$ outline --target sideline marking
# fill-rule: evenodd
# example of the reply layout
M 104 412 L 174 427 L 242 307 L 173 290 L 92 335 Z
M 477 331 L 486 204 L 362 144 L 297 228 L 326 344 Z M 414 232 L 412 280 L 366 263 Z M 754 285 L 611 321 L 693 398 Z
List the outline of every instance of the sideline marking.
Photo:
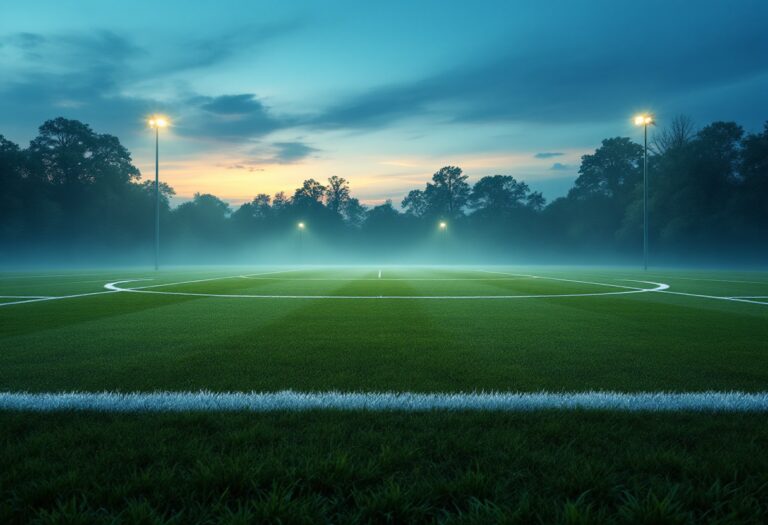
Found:
M 147 393 L 141 392 L 50 392 L 38 393 L 16 392 L 0 392 L 0 410 L 27 411 L 71 411 L 130 412 L 248 411 L 259 412 L 325 410 L 399 411 L 408 412 L 431 411 L 489 411 L 522 412 L 545 410 L 607 410 L 627 412 L 658 412 L 681 411 L 706 412 L 768 412 L 768 392 L 708 391 L 683 393 L 663 392 L 647 392 L 627 393 L 608 391 L 595 391 L 564 393 L 543 392 L 527 393 L 514 392 L 446 393 L 380 392 L 299 392 L 287 390 L 275 392 L 180 392 L 164 391 Z

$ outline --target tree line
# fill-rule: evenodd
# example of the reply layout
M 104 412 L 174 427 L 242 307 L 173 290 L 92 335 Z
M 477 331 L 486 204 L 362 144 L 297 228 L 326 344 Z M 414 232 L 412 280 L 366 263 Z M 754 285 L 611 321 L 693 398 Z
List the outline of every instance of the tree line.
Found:
M 161 184 L 161 221 L 163 256 L 169 262 L 271 261 L 330 261 L 334 254 L 346 253 L 354 260 L 396 261 L 440 258 L 442 262 L 511 262 L 558 261 L 594 263 L 637 260 L 642 248 L 643 204 L 643 147 L 626 137 L 604 139 L 595 152 L 583 156 L 575 183 L 567 195 L 547 203 L 542 195 L 511 175 L 484 176 L 472 184 L 459 166 L 441 167 L 422 188 L 410 191 L 397 206 L 391 201 L 369 208 L 352 196 L 348 180 L 334 176 L 323 182 L 310 178 L 292 193 L 262 194 L 235 208 L 211 194 L 195 194 L 192 200 L 171 208 L 172 187 Z M 97 133 L 80 121 L 57 118 L 44 123 L 26 149 L 0 136 L 0 242 L 3 263 L 26 260 L 83 262 L 83 256 L 132 263 L 150 260 L 154 230 L 154 182 L 142 180 L 129 152 L 115 136 Z M 678 117 L 653 137 L 649 159 L 649 234 L 653 258 L 656 262 L 739 262 L 761 264 L 768 256 L 768 122 L 760 133 L 748 133 L 735 122 L 715 122 L 697 130 L 686 117 Z M 306 232 L 297 232 L 298 221 L 307 224 Z M 436 226 L 445 221 L 444 231 Z

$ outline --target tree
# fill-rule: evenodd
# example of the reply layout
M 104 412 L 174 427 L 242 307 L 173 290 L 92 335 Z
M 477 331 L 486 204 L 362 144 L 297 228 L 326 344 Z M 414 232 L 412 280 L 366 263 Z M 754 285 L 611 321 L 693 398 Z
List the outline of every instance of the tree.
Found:
M 130 155 L 114 136 L 106 135 L 98 135 L 87 125 L 75 120 L 70 120 L 59 117 L 45 122 L 39 129 L 39 135 L 30 144 L 30 153 L 39 164 L 42 175 L 54 185 L 69 187 L 81 184 L 92 183 L 99 179 L 106 180 L 110 182 L 123 183 L 137 179 L 140 175 L 138 171 L 131 163 Z
M 530 192 L 529 187 L 523 182 L 518 182 L 513 176 L 505 175 L 495 175 L 481 178 L 473 187 L 469 200 L 473 208 L 494 211 L 500 211 L 507 210 L 524 206 L 524 202 Z
M 347 222 L 349 224 L 354 227 L 360 227 L 365 219 L 365 217 L 367 210 L 365 206 L 361 204 L 357 198 L 350 198 L 347 203 L 344 209 L 344 218 Z
M 541 192 L 537 191 L 533 191 L 535 192 L 530 192 L 526 198 L 526 203 L 529 208 L 535 211 L 539 211 L 543 210 L 546 204 L 546 200 Z
M 255 196 L 251 202 L 245 203 L 232 213 L 231 219 L 238 229 L 249 234 L 254 234 L 259 224 L 266 220 L 271 214 L 272 210 L 270 206 L 271 198 L 268 194 L 261 194 Z
M 741 181 L 736 200 L 735 207 L 743 213 L 745 224 L 754 231 L 753 235 L 759 239 L 768 239 L 768 122 L 766 122 L 762 133 L 749 134 L 742 140 L 742 147 L 741 164 L 739 168 Z
M 326 206 L 332 211 L 342 215 L 349 202 L 350 198 L 350 191 L 348 182 L 343 178 L 337 176 L 333 176 L 328 179 L 328 185 L 325 190 L 326 202 Z
M 662 155 L 670 150 L 683 147 L 691 141 L 695 135 L 695 126 L 692 119 L 684 115 L 678 115 L 664 128 L 652 137 L 650 148 L 655 155 Z
M 296 203 L 300 203 L 311 202 L 320 203 L 325 195 L 327 190 L 326 187 L 314 179 L 309 179 L 304 181 L 301 187 L 296 190 L 293 197 L 293 201 Z
M 8 140 L 0 134 L 0 188 L 3 188 L 0 192 L 0 238 L 10 238 L 22 235 L 25 228 L 25 201 L 32 196 L 27 190 L 27 184 L 23 177 L 23 155 L 18 145 Z
M 433 183 L 428 183 L 425 192 L 429 210 L 436 215 L 445 215 L 450 218 L 454 218 L 463 213 L 463 209 L 467 203 L 470 191 L 470 187 L 466 181 L 467 176 L 463 174 L 461 168 L 453 166 L 447 166 L 442 168 L 432 176 Z
M 228 204 L 215 196 L 210 194 L 195 193 L 192 201 L 185 202 L 178 206 L 172 213 L 173 221 L 178 232 L 188 239 L 201 241 L 218 243 L 224 240 L 223 235 L 226 229 L 226 221 L 230 213 L 230 208 Z
M 273 201 L 272 207 L 275 211 L 279 211 L 285 208 L 291 203 L 291 199 L 287 196 L 285 192 L 281 191 L 275 194 L 272 203 Z
M 742 160 L 739 170 L 744 182 L 744 186 L 750 189 L 753 194 L 760 195 L 764 197 L 768 197 L 768 122 L 766 122 L 762 133 L 750 134 L 743 139 L 742 144 Z M 762 209 L 768 212 L 768 204 Z
M 424 216 L 428 209 L 428 202 L 424 191 L 420 190 L 411 190 L 403 200 L 402 199 L 401 205 L 407 213 L 416 217 L 420 217 Z
M 594 154 L 582 156 L 582 161 L 579 171 L 579 176 L 569 194 L 574 198 L 583 198 L 591 196 L 626 197 L 635 185 L 641 180 L 643 152 L 643 147 L 624 137 L 619 137 L 603 140 L 600 148 L 596 150 Z

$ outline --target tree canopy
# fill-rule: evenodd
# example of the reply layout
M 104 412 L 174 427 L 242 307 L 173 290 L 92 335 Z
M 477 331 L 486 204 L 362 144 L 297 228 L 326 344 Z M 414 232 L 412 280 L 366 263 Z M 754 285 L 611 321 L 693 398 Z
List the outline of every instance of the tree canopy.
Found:
M 414 252 L 435 240 L 437 221 L 448 221 L 452 256 L 458 261 L 489 254 L 501 259 L 582 257 L 598 263 L 601 257 L 635 257 L 641 252 L 643 147 L 626 137 L 606 138 L 594 152 L 583 156 L 574 184 L 567 195 L 547 203 L 542 194 L 509 173 L 479 177 L 473 182 L 457 165 L 439 168 L 422 188 L 408 191 L 397 209 L 391 201 L 367 207 L 353 196 L 349 180 L 333 175 L 324 182 L 311 177 L 292 193 L 258 194 L 250 201 L 235 207 L 213 195 L 199 193 L 172 208 L 173 188 L 161 183 L 161 228 L 164 245 L 207 260 L 215 254 L 220 260 L 233 254 L 290 239 L 298 220 L 307 224 L 307 239 L 332 249 L 374 259 Z M 88 250 L 121 259 L 126 253 L 149 253 L 153 243 L 154 181 L 142 180 L 128 150 L 112 135 L 95 133 L 86 123 L 59 118 L 45 122 L 27 148 L 22 148 L 0 135 L 0 244 L 5 262 L 46 253 L 69 258 Z M 733 260 L 764 261 L 768 254 L 768 123 L 759 132 L 747 133 L 734 122 L 715 122 L 696 130 L 689 118 L 679 117 L 654 135 L 649 163 L 650 231 L 653 252 L 660 258 L 729 258 Z

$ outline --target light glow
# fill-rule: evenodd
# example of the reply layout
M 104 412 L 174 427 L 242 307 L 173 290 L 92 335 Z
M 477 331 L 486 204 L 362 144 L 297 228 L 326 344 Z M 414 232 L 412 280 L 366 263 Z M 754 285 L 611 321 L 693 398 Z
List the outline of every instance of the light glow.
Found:
M 299 222 L 298 224 L 298 228 L 301 230 L 305 229 L 305 223 L 303 222 Z
M 447 223 L 443 221 L 439 223 L 439 227 L 441 230 L 445 230 L 447 227 Z
M 634 117 L 634 123 L 639 126 L 652 124 L 654 121 L 653 116 L 649 114 L 641 114 Z
M 156 115 L 151 117 L 148 121 L 149 126 L 152 128 L 164 128 L 169 126 L 169 120 L 167 117 L 160 115 Z

